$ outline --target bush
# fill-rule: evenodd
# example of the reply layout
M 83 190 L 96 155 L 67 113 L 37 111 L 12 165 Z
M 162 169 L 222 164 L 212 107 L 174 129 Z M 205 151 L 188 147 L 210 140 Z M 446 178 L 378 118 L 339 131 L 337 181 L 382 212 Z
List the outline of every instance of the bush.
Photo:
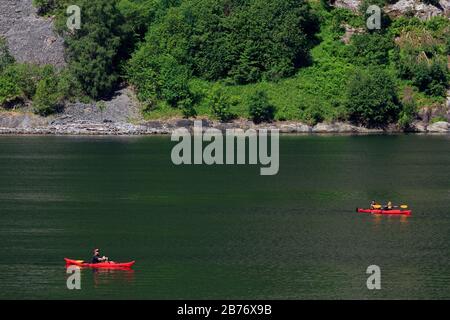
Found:
M 38 13 L 43 15 L 48 14 L 59 8 L 63 5 L 65 1 L 63 0 L 33 0 L 33 5 L 38 9 Z
M 435 116 L 437 117 L 433 117 L 430 121 L 431 124 L 438 122 L 446 122 L 448 121 L 447 118 L 446 118 L 443 116 Z
M 351 37 L 351 44 L 350 51 L 352 56 L 357 58 L 356 61 L 362 65 L 367 65 L 378 64 L 380 65 L 389 63 L 389 51 L 394 48 L 394 43 L 391 37 L 388 35 L 377 33 L 367 33 L 365 34 L 357 34 Z
M 249 97 L 248 107 L 250 118 L 253 122 L 257 123 L 266 122 L 271 122 L 274 118 L 276 109 L 270 102 L 267 95 L 265 91 L 258 90 L 253 94 Z
M 406 130 L 410 128 L 413 121 L 416 117 L 417 107 L 413 96 L 413 92 L 412 88 L 408 87 L 404 90 L 402 102 L 402 110 L 399 115 L 398 125 L 401 129 Z
M 412 78 L 413 84 L 419 88 L 419 90 L 429 95 L 438 97 L 446 95 L 446 90 L 448 82 L 447 66 L 443 63 L 432 61 L 431 63 L 425 62 L 421 62 L 414 65 L 412 69 L 413 74 Z
M 194 101 L 189 97 L 179 101 L 178 104 L 178 109 L 179 107 L 182 111 L 184 119 L 185 118 L 195 117 L 197 114 L 197 113 L 194 107 Z
M 189 88 L 189 81 L 190 73 L 187 67 L 178 63 L 174 57 L 170 55 L 163 55 L 149 54 L 148 46 L 144 45 L 139 49 L 128 63 L 126 72 L 130 83 L 134 85 L 138 91 L 138 96 L 139 100 L 149 105 L 155 104 L 157 100 L 165 100 L 173 107 L 192 111 L 189 105 L 193 104 L 193 100 L 192 94 Z
M 58 84 L 57 80 L 53 77 L 46 77 L 39 81 L 36 88 L 36 93 L 33 99 L 33 108 L 34 112 L 40 115 L 45 116 L 49 115 L 57 111 L 59 106 L 61 105 L 61 97 L 58 91 Z
M 396 92 L 395 84 L 391 76 L 385 70 L 378 68 L 373 68 L 366 72 L 358 71 L 349 82 L 346 97 L 346 107 L 349 118 L 352 122 L 370 127 L 382 127 L 397 120 L 400 108 Z
M 220 87 L 216 86 L 211 91 L 207 98 L 207 103 L 213 115 L 221 121 L 226 122 L 231 120 L 236 117 L 230 110 L 233 103 L 230 98 L 224 92 Z
M 21 97 L 21 91 L 18 85 L 11 78 L 3 76 L 0 76 L 0 106 L 5 106 L 9 103 Z
M 4 74 L 11 78 L 17 85 L 20 89 L 23 94 L 24 98 L 30 99 L 34 96 L 36 89 L 36 84 L 42 79 L 44 70 L 45 68 L 32 64 L 20 64 L 16 63 L 11 65 L 4 70 Z

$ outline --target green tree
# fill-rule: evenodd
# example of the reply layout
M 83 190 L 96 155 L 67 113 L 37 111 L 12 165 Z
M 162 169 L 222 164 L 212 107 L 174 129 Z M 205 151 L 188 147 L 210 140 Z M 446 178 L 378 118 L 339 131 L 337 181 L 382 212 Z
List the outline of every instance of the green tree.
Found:
M 78 3 L 82 12 L 82 25 L 80 30 L 77 30 L 73 33 L 68 33 L 66 37 L 67 50 L 69 61 L 69 67 L 72 73 L 80 83 L 83 90 L 86 94 L 93 98 L 98 98 L 109 95 L 114 90 L 118 80 L 118 67 L 123 49 L 122 44 L 125 37 L 122 27 L 123 23 L 122 17 L 116 6 L 117 0 L 79 0 Z
M 413 91 L 411 87 L 406 87 L 403 93 L 402 104 L 402 109 L 399 115 L 398 124 L 401 129 L 406 130 L 410 129 L 412 123 L 416 116 L 417 108 L 417 106 L 413 96 Z
M 14 63 L 15 60 L 14 59 L 9 52 L 6 41 L 2 38 L 0 36 L 0 72 L 2 72 L 5 68 L 13 63 Z
M 267 95 L 265 91 L 259 90 L 250 96 L 248 103 L 248 107 L 249 113 L 251 120 L 256 123 L 267 122 L 273 121 L 275 114 L 275 110 L 276 112 L 275 106 L 271 104 Z
M 49 115 L 57 111 L 61 105 L 62 101 L 62 97 L 60 92 L 58 92 L 58 79 L 53 68 L 48 66 L 43 69 L 42 79 L 37 83 L 36 92 L 33 98 L 33 108 L 34 112 L 40 115 L 45 116 Z
M 21 91 L 17 84 L 11 78 L 3 76 L 0 75 L 0 106 L 5 106 L 9 103 L 17 99 L 21 98 Z
M 447 66 L 443 63 L 437 61 L 433 61 L 429 63 L 425 61 L 424 62 L 416 63 L 412 68 L 413 75 L 412 76 L 413 84 L 418 87 L 420 91 L 432 96 L 445 96 L 448 83 L 448 75 Z
M 365 72 L 361 71 L 357 72 L 351 79 L 347 89 L 345 106 L 350 120 L 355 123 L 364 125 L 370 127 L 382 127 L 397 120 L 400 111 L 400 107 L 397 96 L 395 83 L 390 74 L 380 68 L 371 68 Z

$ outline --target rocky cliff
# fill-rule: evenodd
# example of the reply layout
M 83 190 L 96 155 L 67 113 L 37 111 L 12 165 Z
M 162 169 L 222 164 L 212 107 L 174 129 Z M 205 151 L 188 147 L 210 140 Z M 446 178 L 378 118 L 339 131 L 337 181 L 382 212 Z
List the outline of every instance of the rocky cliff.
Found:
M 6 39 L 10 52 L 18 62 L 30 62 L 38 64 L 51 64 L 57 66 L 62 66 L 65 64 L 64 57 L 64 52 L 63 39 L 55 34 L 53 30 L 53 23 L 52 18 L 44 18 L 37 15 L 36 10 L 32 5 L 32 0 L 0 0 L 0 36 Z

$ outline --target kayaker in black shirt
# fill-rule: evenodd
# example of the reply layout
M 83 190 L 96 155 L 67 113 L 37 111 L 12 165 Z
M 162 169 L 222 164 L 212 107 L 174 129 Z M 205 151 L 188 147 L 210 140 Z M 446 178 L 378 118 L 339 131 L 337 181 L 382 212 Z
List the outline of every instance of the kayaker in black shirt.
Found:
M 108 257 L 102 256 L 100 256 L 100 254 L 99 249 L 94 249 L 94 251 L 92 259 L 92 263 L 94 264 L 102 262 L 108 262 Z

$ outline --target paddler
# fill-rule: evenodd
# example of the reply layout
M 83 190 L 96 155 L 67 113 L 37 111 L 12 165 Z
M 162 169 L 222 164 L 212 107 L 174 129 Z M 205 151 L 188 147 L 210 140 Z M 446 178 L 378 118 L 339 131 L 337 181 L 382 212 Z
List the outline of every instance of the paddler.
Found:
M 393 206 L 391 201 L 388 201 L 388 204 L 386 206 L 387 209 L 389 210 L 393 209 Z
M 377 201 L 373 200 L 372 200 L 370 204 L 370 209 L 380 209 L 381 205 L 375 202 Z
M 103 262 L 108 262 L 108 257 L 102 256 L 100 256 L 100 252 L 98 248 L 95 248 L 93 252 L 92 262 L 93 264 Z

